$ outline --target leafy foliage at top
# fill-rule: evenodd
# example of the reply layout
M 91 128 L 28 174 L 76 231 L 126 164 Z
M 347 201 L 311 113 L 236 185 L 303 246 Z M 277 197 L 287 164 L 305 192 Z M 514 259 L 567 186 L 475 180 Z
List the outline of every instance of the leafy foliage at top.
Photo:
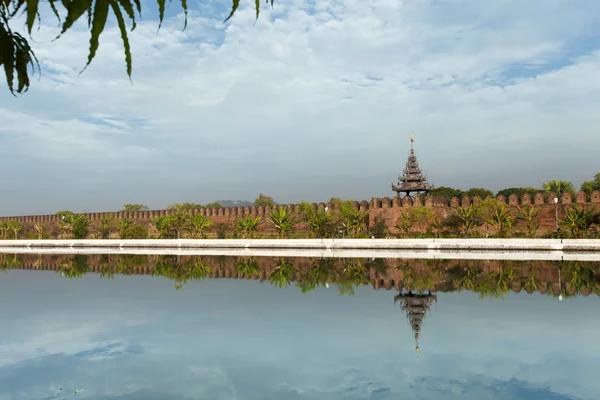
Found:
M 55 40 L 59 38 L 73 26 L 80 18 L 86 18 L 90 35 L 89 50 L 87 62 L 82 71 L 90 64 L 96 55 L 100 42 L 100 38 L 110 14 L 114 15 L 122 38 L 127 75 L 131 80 L 132 68 L 132 58 L 128 32 L 136 29 L 136 21 L 142 18 L 142 6 L 140 0 L 48 0 L 47 4 L 57 19 L 60 25 L 60 31 Z M 12 29 L 11 22 L 14 18 L 20 15 L 26 15 L 26 29 L 30 37 L 36 21 L 41 25 L 40 0 L 0 0 L 0 67 L 4 70 L 9 91 L 13 94 L 26 92 L 30 85 L 30 72 L 40 71 L 39 63 L 27 39 L 20 33 Z M 166 0 L 157 0 L 159 16 L 159 30 L 164 19 Z M 184 13 L 184 30 L 187 25 L 188 5 L 186 0 L 180 0 L 181 8 Z M 232 0 L 231 10 L 225 22 L 229 20 L 237 10 L 240 4 L 240 0 Z M 255 0 L 256 19 L 260 10 L 260 0 Z M 59 16 L 67 14 L 63 21 Z M 273 0 L 269 1 L 273 7 Z
M 272 197 L 264 195 L 265 194 L 260 193 L 256 200 L 255 200 L 253 204 L 254 206 L 273 207 L 275 206 L 275 203 Z

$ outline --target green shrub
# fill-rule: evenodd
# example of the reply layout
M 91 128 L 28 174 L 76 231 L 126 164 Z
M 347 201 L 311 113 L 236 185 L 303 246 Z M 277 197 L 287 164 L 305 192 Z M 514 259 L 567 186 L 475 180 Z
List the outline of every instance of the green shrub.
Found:
M 123 239 L 144 239 L 148 238 L 148 228 L 144 225 L 136 224 L 132 224 L 123 231 L 120 236 Z

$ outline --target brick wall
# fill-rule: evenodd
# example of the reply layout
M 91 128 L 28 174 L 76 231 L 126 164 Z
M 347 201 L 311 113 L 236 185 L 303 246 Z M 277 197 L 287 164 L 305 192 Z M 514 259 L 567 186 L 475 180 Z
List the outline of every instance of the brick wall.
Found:
M 363 201 L 354 203 L 364 211 L 369 211 L 369 224 L 372 224 L 376 216 L 382 216 L 389 227 L 393 227 L 399 220 L 402 211 L 406 211 L 415 206 L 423 206 L 432 208 L 436 216 L 444 218 L 453 213 L 457 207 L 468 206 L 472 203 L 477 203 L 482 200 L 477 197 L 470 199 L 467 195 L 460 199 L 456 197 L 452 198 L 427 196 L 422 199 L 418 197 L 414 199 L 394 197 L 374 198 L 369 202 Z M 520 198 L 512 194 L 507 200 L 502 194 L 497 197 L 498 201 L 505 203 L 514 210 L 513 215 L 516 215 L 516 207 L 530 204 L 542 210 L 539 219 L 541 226 L 537 234 L 542 235 L 546 232 L 555 229 L 556 223 L 555 218 L 556 206 L 553 200 L 556 196 L 551 193 L 546 197 L 541 192 L 532 197 L 526 194 Z M 236 219 L 251 215 L 255 217 L 262 217 L 263 221 L 259 231 L 270 233 L 274 232 L 273 225 L 267 222 L 271 207 L 244 207 L 214 208 L 193 210 L 192 214 L 202 214 L 211 218 L 215 224 L 224 223 L 231 226 Z M 142 224 L 148 224 L 155 218 L 172 213 L 174 210 L 150 210 L 152 211 L 129 212 L 83 213 L 93 222 L 89 230 L 93 233 L 99 224 L 102 215 L 111 215 L 117 218 L 127 218 Z M 600 212 L 600 191 L 594 191 L 588 203 L 585 192 L 578 192 L 573 200 L 568 193 L 563 195 L 558 204 L 559 218 L 564 218 L 565 210 L 574 203 L 584 208 L 595 207 Z M 46 231 L 53 232 L 58 230 L 57 214 L 50 215 L 40 215 L 0 217 L 0 221 L 17 220 L 24 224 L 24 231 L 32 231 L 35 221 L 47 224 Z M 321 209 L 326 207 L 330 210 L 335 211 L 335 205 L 331 203 L 313 203 L 313 207 Z M 292 212 L 297 213 L 299 209 L 299 204 L 282 205 Z M 296 231 L 303 231 L 307 228 L 301 224 L 296 227 Z M 483 232 L 488 228 L 484 226 L 479 229 Z M 521 225 L 517 225 L 516 230 L 523 229 Z

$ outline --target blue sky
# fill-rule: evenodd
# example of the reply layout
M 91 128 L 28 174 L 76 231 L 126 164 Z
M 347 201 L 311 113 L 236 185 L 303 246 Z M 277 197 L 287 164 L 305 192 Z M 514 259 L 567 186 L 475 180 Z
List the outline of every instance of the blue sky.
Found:
M 323 201 L 333 196 L 360 199 L 392 195 L 390 185 L 402 169 L 409 147 L 408 137 L 414 130 L 420 163 L 436 185 L 464 188 L 485 186 L 493 190 L 517 186 L 539 186 L 548 179 L 567 179 L 578 185 L 598 171 L 596 148 L 600 147 L 600 117 L 595 106 L 600 95 L 600 11 L 595 0 L 568 1 L 468 0 L 378 0 L 370 2 L 351 0 L 306 2 L 286 0 L 264 9 L 256 22 L 251 2 L 242 2 L 237 16 L 223 25 L 229 2 L 190 3 L 189 25 L 185 31 L 176 3 L 170 5 L 165 23 L 157 36 L 155 2 L 145 2 L 144 19 L 130 36 L 134 60 L 133 85 L 126 76 L 119 35 L 113 26 L 105 31 L 96 60 L 82 75 L 78 75 L 87 58 L 88 34 L 81 24 L 56 42 L 48 41 L 56 33 L 54 21 L 49 17 L 33 39 L 44 72 L 28 93 L 16 99 L 0 89 L 0 154 L 4 168 L 0 169 L 4 195 L 0 200 L 0 214 L 53 213 L 64 208 L 82 212 L 117 210 L 125 203 L 144 203 L 154 209 L 181 201 L 207 202 L 218 199 L 253 199 L 262 191 L 280 202 Z
M 221 279 L 189 283 L 177 292 L 172 281 L 148 276 L 118 276 L 109 281 L 92 274 L 70 281 L 53 272 L 12 270 L 0 275 L 0 301 L 11 306 L 0 308 L 0 400 L 70 398 L 75 389 L 86 389 L 76 397 L 95 399 L 354 399 L 395 399 L 401 397 L 427 399 L 595 399 L 600 388 L 595 372 L 600 368 L 598 336 L 600 314 L 595 297 L 559 300 L 543 295 L 509 294 L 504 300 L 480 299 L 468 292 L 441 294 L 427 317 L 422 330 L 420 356 L 416 357 L 411 329 L 401 309 L 393 304 L 394 291 L 359 289 L 354 297 L 338 296 L 336 289 L 320 289 L 303 296 L 298 288 L 280 289 L 254 281 Z

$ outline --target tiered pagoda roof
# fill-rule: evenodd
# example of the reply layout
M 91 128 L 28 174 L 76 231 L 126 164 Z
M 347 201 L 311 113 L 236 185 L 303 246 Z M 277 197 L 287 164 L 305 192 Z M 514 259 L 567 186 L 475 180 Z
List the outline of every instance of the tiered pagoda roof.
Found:
M 427 192 L 434 189 L 434 185 L 429 185 L 426 178 L 420 169 L 414 150 L 414 135 L 411 135 L 411 147 L 408 159 L 402 176 L 399 176 L 397 185 L 392 184 L 392 190 L 397 192 L 398 196 L 400 196 L 402 192 L 409 196 L 411 192 Z
M 399 294 L 394 297 L 394 303 L 399 302 L 402 304 L 402 310 L 405 311 L 412 328 L 415 340 L 416 346 L 415 350 L 418 355 L 419 351 L 419 338 L 423 320 L 430 308 L 432 303 L 437 300 L 437 296 L 430 293 L 425 294 L 421 293 L 414 293 L 411 291 Z

